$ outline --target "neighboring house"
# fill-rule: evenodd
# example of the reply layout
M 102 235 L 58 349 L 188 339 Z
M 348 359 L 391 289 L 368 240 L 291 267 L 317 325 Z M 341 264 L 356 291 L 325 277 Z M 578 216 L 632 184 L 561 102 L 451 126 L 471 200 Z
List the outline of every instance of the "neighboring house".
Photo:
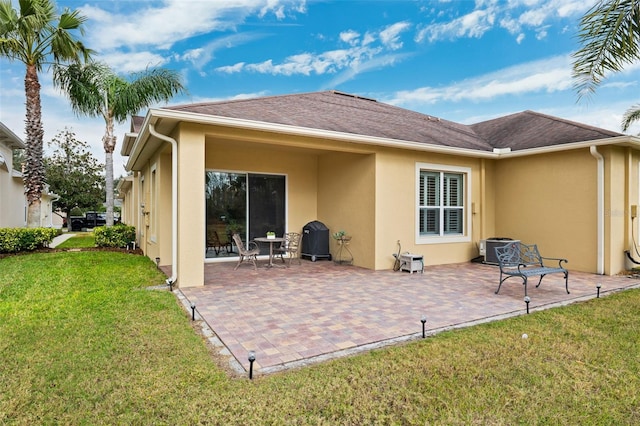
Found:
M 26 210 L 27 202 L 24 190 L 24 181 L 22 172 L 14 169 L 13 160 L 13 150 L 26 148 L 24 142 L 2 123 L 0 123 L 0 227 L 22 227 L 26 226 Z M 59 198 L 56 194 L 49 192 L 49 188 L 46 184 L 42 193 L 41 202 L 41 226 L 46 227 L 54 227 L 52 210 L 53 202 Z
M 245 239 L 264 235 L 266 231 L 300 231 L 307 222 L 320 220 L 333 232 L 344 230 L 353 237 L 350 246 L 356 266 L 379 270 L 391 268 L 398 239 L 404 251 L 424 255 L 425 265 L 465 262 L 478 256 L 478 242 L 491 237 L 507 237 L 538 244 L 544 256 L 568 258 L 570 269 L 613 275 L 625 269 L 625 251 L 633 247 L 632 234 L 638 241 L 638 227 L 631 215 L 631 206 L 639 205 L 640 139 L 530 111 L 526 111 L 469 126 L 334 91 L 198 104 L 148 110 L 147 116 L 135 118 L 122 146 L 122 154 L 128 157 L 126 168 L 134 173 L 119 188 L 123 203 L 123 219 L 138 228 L 139 242 L 146 255 L 173 269 L 171 280 L 181 287 L 204 285 L 204 263 L 229 259 L 206 250 L 207 232 L 239 229 Z M 331 251 L 335 254 L 338 246 L 331 240 Z

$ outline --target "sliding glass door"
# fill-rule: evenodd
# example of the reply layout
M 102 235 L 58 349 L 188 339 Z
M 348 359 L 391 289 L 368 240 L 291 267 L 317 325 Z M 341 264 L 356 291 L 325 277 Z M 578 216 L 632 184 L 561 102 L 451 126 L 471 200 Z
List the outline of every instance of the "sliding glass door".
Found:
M 206 176 L 205 194 L 206 198 L 206 224 L 207 240 L 206 257 L 216 257 L 237 256 L 237 251 L 231 243 L 231 234 L 238 233 L 245 241 L 264 235 L 271 230 L 279 236 L 283 234 L 285 230 L 286 203 L 285 194 L 285 176 L 279 175 L 223 172 L 219 171 L 207 171 Z

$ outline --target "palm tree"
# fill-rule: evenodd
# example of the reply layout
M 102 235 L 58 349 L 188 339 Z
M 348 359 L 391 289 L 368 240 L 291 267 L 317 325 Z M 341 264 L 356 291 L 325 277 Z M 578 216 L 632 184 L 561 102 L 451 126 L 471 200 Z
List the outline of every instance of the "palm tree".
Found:
M 583 47 L 573 54 L 573 77 L 579 98 L 592 94 L 609 72 L 618 72 L 623 70 L 625 66 L 632 63 L 640 58 L 639 40 L 640 36 L 640 0 L 601 0 L 596 4 L 581 18 L 580 25 L 579 38 Z M 640 106 L 637 105 L 628 109 L 623 118 L 622 125 L 623 132 L 627 130 L 630 125 L 640 117 Z
M 121 78 L 109 67 L 102 63 L 94 62 L 83 65 L 75 64 L 65 67 L 54 67 L 54 83 L 65 92 L 71 101 L 72 108 L 76 113 L 92 117 L 102 116 L 106 126 L 105 133 L 102 139 L 105 153 L 107 226 L 113 226 L 114 187 L 113 166 L 113 154 L 116 144 L 116 138 L 114 134 L 114 124 L 124 120 L 155 102 L 170 100 L 173 95 L 186 91 L 177 72 L 161 68 L 151 69 L 132 75 L 130 79 Z
M 26 154 L 25 187 L 28 203 L 27 226 L 32 227 L 40 227 L 40 199 L 44 183 L 44 167 L 42 158 L 43 148 L 43 133 L 39 78 L 38 73 L 42 71 L 44 65 L 55 63 L 59 64 L 89 59 L 91 53 L 72 33 L 77 30 L 83 35 L 83 24 L 87 19 L 76 10 L 65 9 L 61 15 L 57 16 L 55 3 L 51 0 L 19 0 L 19 11 L 13 9 L 11 0 L 1 0 L 0 5 L 0 55 L 12 61 L 19 61 L 26 65 L 25 85 L 26 103 Z

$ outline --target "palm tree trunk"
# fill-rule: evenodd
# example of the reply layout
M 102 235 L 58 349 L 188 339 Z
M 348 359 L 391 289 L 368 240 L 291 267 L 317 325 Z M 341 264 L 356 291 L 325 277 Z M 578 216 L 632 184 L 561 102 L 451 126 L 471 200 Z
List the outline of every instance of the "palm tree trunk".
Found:
M 116 138 L 114 135 L 114 125 L 113 120 L 108 120 L 106 128 L 106 133 L 103 139 L 103 143 L 105 151 L 105 176 L 106 198 L 106 226 L 113 226 L 114 222 L 114 184 L 113 161 L 113 151 L 115 150 L 116 142 Z
M 40 86 L 37 73 L 37 68 L 33 65 L 27 65 L 25 80 L 26 106 L 26 146 L 25 191 L 28 203 L 27 218 L 27 225 L 30 229 L 41 225 L 41 196 L 44 180 L 44 170 L 42 158 L 43 152 L 43 128 L 41 118 L 41 109 Z

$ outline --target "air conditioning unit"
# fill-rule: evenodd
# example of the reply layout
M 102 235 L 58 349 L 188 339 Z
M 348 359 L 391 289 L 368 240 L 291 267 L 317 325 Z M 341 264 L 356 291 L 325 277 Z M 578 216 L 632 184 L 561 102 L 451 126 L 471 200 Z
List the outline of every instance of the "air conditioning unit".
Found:
M 495 237 L 485 240 L 481 240 L 479 243 L 479 247 L 480 255 L 484 257 L 484 263 L 488 264 L 497 265 L 498 261 L 494 248 L 503 246 L 509 243 L 515 242 L 519 243 L 519 240 L 514 240 L 510 238 L 503 238 Z

